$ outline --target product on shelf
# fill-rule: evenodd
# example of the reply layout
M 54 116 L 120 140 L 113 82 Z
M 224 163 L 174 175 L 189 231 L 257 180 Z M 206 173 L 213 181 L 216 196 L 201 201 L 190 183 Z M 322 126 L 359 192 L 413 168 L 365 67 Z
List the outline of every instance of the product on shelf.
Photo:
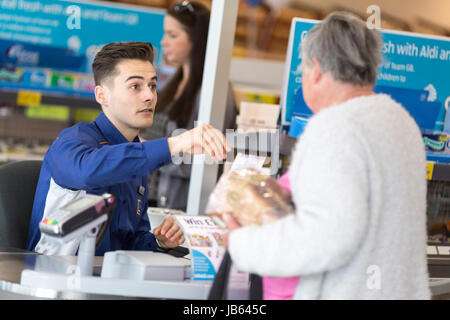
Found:
M 441 132 L 435 132 L 431 133 L 422 133 L 423 140 L 425 147 L 426 151 L 450 154 L 450 141 L 449 136 L 447 133 Z

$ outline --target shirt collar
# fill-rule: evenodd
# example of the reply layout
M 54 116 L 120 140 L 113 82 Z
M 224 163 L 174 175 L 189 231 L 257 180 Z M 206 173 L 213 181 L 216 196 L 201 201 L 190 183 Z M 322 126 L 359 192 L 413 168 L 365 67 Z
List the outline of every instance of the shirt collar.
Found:
M 99 128 L 103 135 L 110 144 L 116 144 L 125 143 L 129 142 L 112 123 L 102 111 L 95 120 L 95 122 L 98 128 Z M 134 142 L 138 142 L 140 141 L 137 135 L 133 141 Z

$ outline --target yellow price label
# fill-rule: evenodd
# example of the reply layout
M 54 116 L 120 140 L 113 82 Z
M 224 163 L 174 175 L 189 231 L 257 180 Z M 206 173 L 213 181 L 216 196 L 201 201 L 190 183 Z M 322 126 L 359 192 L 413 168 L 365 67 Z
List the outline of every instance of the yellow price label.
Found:
M 433 175 L 434 166 L 434 162 L 427 162 L 426 169 L 427 180 L 431 180 Z
M 41 104 L 41 96 L 42 96 L 40 92 L 30 91 L 20 90 L 18 93 L 16 104 L 22 106 L 37 106 Z

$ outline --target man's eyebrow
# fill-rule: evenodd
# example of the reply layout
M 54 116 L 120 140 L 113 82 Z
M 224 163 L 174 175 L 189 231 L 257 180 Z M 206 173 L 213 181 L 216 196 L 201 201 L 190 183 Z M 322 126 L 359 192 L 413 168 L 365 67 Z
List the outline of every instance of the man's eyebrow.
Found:
M 131 76 L 126 79 L 125 82 L 129 82 L 127 81 L 134 79 L 145 80 L 144 77 L 135 75 L 133 76 Z M 151 80 L 157 80 L 157 76 L 156 75 L 152 77 Z
M 129 80 L 136 79 L 144 80 L 144 77 L 140 76 L 133 75 L 135 76 L 131 76 L 126 79 L 125 82 L 128 82 Z

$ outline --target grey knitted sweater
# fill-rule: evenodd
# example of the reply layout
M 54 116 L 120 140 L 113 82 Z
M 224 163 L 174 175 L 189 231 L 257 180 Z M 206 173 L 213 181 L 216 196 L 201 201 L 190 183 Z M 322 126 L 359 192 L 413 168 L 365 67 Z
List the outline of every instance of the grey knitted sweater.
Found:
M 234 263 L 239 270 L 273 276 L 301 276 L 294 298 L 299 299 L 430 299 L 426 255 L 426 161 L 423 143 L 419 129 L 406 110 L 386 95 L 374 95 L 351 99 L 341 104 L 323 110 L 312 117 L 296 146 L 290 168 L 290 177 L 293 199 L 296 206 L 296 213 L 269 225 L 244 227 L 234 231 L 230 235 L 229 250 Z

